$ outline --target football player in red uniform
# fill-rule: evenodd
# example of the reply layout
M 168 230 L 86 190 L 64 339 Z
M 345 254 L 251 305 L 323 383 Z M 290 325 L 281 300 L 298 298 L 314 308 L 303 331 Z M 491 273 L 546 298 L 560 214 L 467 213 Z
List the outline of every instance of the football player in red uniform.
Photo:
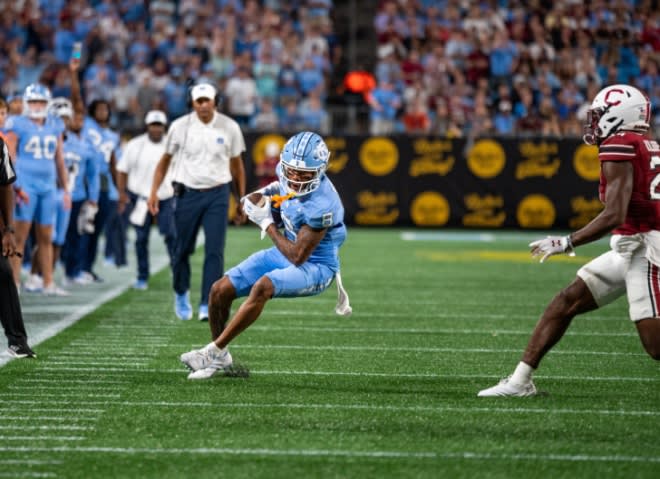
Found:
M 530 243 L 531 253 L 543 262 L 550 256 L 557 254 L 572 254 L 575 247 L 594 241 L 611 232 L 610 250 L 580 268 L 574 281 L 554 297 L 537 323 L 520 362 L 512 375 L 493 387 L 478 392 L 479 397 L 510 396 L 534 396 L 537 391 L 531 376 L 544 356 L 562 337 L 574 316 L 599 308 L 627 293 L 630 318 L 635 324 L 643 346 L 652 359 L 660 360 L 660 146 L 647 136 L 651 108 L 648 98 L 636 88 L 626 85 L 613 85 L 605 88 L 596 95 L 590 107 L 584 138 L 585 143 L 598 145 L 601 168 L 599 195 L 604 207 L 600 214 L 584 227 L 564 237 L 552 236 Z

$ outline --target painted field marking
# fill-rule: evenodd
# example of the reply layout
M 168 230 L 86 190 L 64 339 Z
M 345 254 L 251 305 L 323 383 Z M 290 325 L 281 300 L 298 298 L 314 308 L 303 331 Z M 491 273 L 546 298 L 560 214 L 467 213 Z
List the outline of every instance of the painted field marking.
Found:
M 0 446 L 0 451 L 11 452 L 47 452 L 137 455 L 149 454 L 170 455 L 200 455 L 263 456 L 328 457 L 370 458 L 387 459 L 391 458 L 402 459 L 428 459 L 432 460 L 445 459 L 498 460 L 570 462 L 660 463 L 660 456 L 597 455 L 583 454 L 505 454 L 484 453 L 467 451 L 446 453 L 433 451 L 391 451 L 385 450 L 367 451 L 319 449 L 283 449 L 249 448 L 128 448 L 95 446 L 83 447 L 70 447 L 66 446 L 48 447 L 22 447 Z

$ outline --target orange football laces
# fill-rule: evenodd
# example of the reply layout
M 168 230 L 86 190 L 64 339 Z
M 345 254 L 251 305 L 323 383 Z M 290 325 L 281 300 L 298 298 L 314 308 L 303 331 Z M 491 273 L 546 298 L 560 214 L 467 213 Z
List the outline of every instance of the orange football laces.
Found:
M 283 202 L 296 196 L 295 195 L 294 193 L 289 193 L 286 195 L 272 195 L 271 198 L 271 203 L 275 208 L 279 208 Z

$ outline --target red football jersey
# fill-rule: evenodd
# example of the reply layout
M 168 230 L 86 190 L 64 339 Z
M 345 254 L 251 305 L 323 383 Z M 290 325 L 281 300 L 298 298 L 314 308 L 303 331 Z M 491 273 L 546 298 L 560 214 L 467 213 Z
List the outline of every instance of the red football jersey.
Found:
M 599 146 L 599 161 L 630 161 L 633 167 L 633 187 L 625 222 L 613 231 L 617 234 L 629 235 L 652 230 L 660 230 L 660 147 L 656 141 L 648 139 L 644 134 L 627 131 L 614 134 L 607 139 Z M 604 203 L 607 184 L 601 171 L 599 190 L 599 197 Z

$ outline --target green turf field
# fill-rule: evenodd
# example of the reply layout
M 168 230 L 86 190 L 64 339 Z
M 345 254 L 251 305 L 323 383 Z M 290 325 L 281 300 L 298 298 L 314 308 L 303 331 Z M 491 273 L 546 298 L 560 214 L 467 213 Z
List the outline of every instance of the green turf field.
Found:
M 173 314 L 168 270 L 158 274 L 146 292 L 128 291 L 38 347 L 39 359 L 14 361 L 0 368 L 0 477 L 91 478 L 281 478 L 352 477 L 471 478 L 475 477 L 660 478 L 660 378 L 658 365 L 645 355 L 627 313 L 625 299 L 575 321 L 564 340 L 549 354 L 536 376 L 537 387 L 549 394 L 531 399 L 482 399 L 475 394 L 512 371 L 540 312 L 557 290 L 572 279 L 578 266 L 607 247 L 605 242 L 579 249 L 577 258 L 553 258 L 541 266 L 527 255 L 528 233 L 496 235 L 495 241 L 473 241 L 477 235 L 448 236 L 441 240 L 404 241 L 400 230 L 351 230 L 342 254 L 344 279 L 355 313 L 348 319 L 334 315 L 335 287 L 317 298 L 271 301 L 261 318 L 230 347 L 236 362 L 250 369 L 250 378 L 221 378 L 192 383 L 178 360 L 179 354 L 210 341 L 207 323 L 177 321 Z M 227 267 L 267 244 L 253 227 L 229 230 Z M 195 256 L 194 277 L 198 281 L 202 254 Z

